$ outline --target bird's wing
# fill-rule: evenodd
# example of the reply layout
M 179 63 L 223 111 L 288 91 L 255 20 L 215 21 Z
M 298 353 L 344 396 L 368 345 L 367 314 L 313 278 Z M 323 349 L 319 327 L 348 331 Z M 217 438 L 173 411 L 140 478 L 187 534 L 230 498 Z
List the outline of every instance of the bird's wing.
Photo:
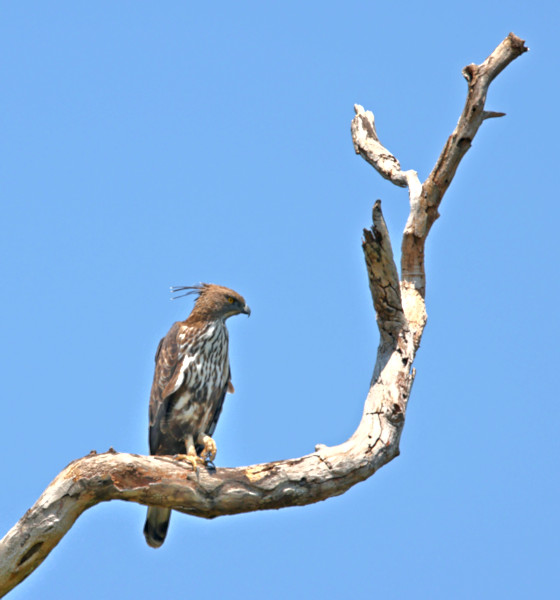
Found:
M 157 349 L 155 359 L 155 373 L 150 398 L 150 452 L 156 452 L 159 441 L 161 421 L 167 410 L 167 406 L 170 396 L 180 387 L 184 380 L 185 360 L 183 354 L 184 344 L 180 344 L 178 338 L 181 328 L 181 324 L 177 322 L 171 328 L 167 334 L 160 342 Z
M 210 422 L 210 424 L 206 433 L 210 436 L 212 436 L 216 428 L 218 420 L 220 416 L 222 410 L 225 397 L 227 392 L 233 393 L 233 386 L 231 383 L 231 370 L 228 364 L 228 379 L 222 390 L 221 390 L 219 399 L 216 403 L 214 413 Z

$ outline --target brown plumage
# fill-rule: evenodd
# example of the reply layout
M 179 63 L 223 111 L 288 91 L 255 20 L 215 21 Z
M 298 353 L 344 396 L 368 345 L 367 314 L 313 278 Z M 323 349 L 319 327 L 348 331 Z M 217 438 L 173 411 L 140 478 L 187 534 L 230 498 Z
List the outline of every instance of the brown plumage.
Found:
M 204 458 L 214 459 L 216 448 L 212 438 L 227 390 L 233 392 L 228 355 L 228 335 L 225 320 L 231 316 L 242 313 L 249 315 L 250 310 L 242 296 L 228 288 L 212 284 L 202 284 L 198 286 L 174 288 L 173 291 L 184 291 L 198 294 L 193 310 L 185 321 L 174 323 L 165 337 L 160 341 L 155 358 L 156 365 L 150 400 L 150 422 L 149 437 L 150 453 L 154 455 L 176 455 L 196 466 L 204 462 Z M 148 544 L 153 547 L 159 547 L 165 539 L 171 511 L 165 508 L 149 507 L 144 532 Z

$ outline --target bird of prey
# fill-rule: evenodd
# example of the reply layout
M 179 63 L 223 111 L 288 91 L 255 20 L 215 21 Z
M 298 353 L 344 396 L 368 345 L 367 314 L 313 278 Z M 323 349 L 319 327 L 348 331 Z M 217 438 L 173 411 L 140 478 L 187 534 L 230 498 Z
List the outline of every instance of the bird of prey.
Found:
M 239 314 L 250 314 L 250 310 L 242 296 L 228 288 L 212 284 L 201 284 L 197 286 L 185 286 L 172 288 L 173 292 L 186 291 L 183 295 L 198 294 L 192 311 L 186 320 L 174 323 L 165 337 L 160 341 L 155 358 L 155 371 L 150 400 L 149 446 L 151 455 L 175 455 L 176 458 L 190 462 L 196 468 L 216 456 L 216 444 L 212 438 L 222 407 L 226 392 L 233 393 L 228 354 L 228 333 L 225 322 L 227 318 Z M 144 531 L 147 544 L 155 548 L 161 546 L 165 538 L 171 513 L 171 509 L 149 506 Z

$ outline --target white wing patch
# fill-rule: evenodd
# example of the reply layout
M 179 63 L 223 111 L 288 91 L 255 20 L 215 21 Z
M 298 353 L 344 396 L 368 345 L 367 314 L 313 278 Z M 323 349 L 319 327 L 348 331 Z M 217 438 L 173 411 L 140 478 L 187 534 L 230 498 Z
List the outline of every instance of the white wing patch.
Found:
M 185 372 L 189 366 L 191 364 L 195 361 L 195 357 L 188 355 L 184 357 L 183 362 L 181 366 L 179 375 L 176 382 L 173 392 L 177 391 L 183 383 L 185 375 Z M 179 400 L 176 405 L 176 410 L 179 409 L 180 410 L 184 407 L 190 396 L 190 394 L 183 394 Z
M 179 376 L 181 380 L 181 382 L 183 381 L 185 372 L 189 365 L 195 361 L 195 357 L 193 356 L 188 355 L 184 357 L 183 362 L 180 369 L 180 374 Z

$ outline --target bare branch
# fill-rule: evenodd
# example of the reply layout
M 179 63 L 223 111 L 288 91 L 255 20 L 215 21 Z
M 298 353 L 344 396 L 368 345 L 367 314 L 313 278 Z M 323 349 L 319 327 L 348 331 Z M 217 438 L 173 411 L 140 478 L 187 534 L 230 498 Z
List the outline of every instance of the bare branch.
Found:
M 501 117 L 506 116 L 506 113 L 501 112 L 489 111 L 483 111 L 483 117 L 482 115 L 483 120 L 489 119 L 492 118 L 497 118 Z
M 247 512 L 310 504 L 342 493 L 355 484 L 366 479 L 398 454 L 398 443 L 404 420 L 404 412 L 412 380 L 400 359 L 396 362 L 403 371 L 398 388 L 387 390 L 387 384 L 380 382 L 373 385 L 368 396 L 368 411 L 351 440 L 337 447 L 320 446 L 318 451 L 300 458 L 240 468 L 200 469 L 198 475 L 187 465 L 170 457 L 151 457 L 110 452 L 98 455 L 91 454 L 72 463 L 58 475 L 33 506 L 0 542 L 0 598 L 37 568 L 85 510 L 103 501 L 126 500 L 148 505 L 167 507 L 199 517 L 210 518 Z
M 459 163 L 470 147 L 479 127 L 486 118 L 501 116 L 502 113 L 485 112 L 484 107 L 489 86 L 496 76 L 515 59 L 528 50 L 521 39 L 511 32 L 481 65 L 470 64 L 462 70 L 468 84 L 468 92 L 465 106 L 455 129 L 449 138 L 432 171 L 422 186 L 421 200 L 416 207 L 412 209 L 403 234 L 401 259 L 402 279 L 411 283 L 418 289 L 421 295 L 425 295 L 424 244 L 432 225 L 439 216 L 438 207 L 454 176 Z
M 110 452 L 98 455 L 93 453 L 72 463 L 57 476 L 34 505 L 0 542 L 0 598 L 37 568 L 85 510 L 98 503 L 117 499 L 170 508 L 199 517 L 209 518 L 246 512 L 310 504 L 340 494 L 370 476 L 399 453 L 398 447 L 414 376 L 411 367 L 417 347 L 404 315 L 396 266 L 394 262 L 389 237 L 378 201 L 374 206 L 372 230 L 366 230 L 363 246 L 380 330 L 382 334 L 371 384 L 360 423 L 352 438 L 334 448 L 317 444 L 315 453 L 299 458 L 240 468 L 200 469 L 198 474 L 185 464 L 170 457 L 151 457 Z
M 366 261 L 370 288 L 381 336 L 389 336 L 392 340 L 396 339 L 403 328 L 407 324 L 403 311 L 398 273 L 394 260 L 388 231 L 381 210 L 381 201 L 377 200 L 374 205 L 372 217 L 373 225 L 371 229 L 364 229 L 364 240 L 362 245 Z
M 356 154 L 359 154 L 379 172 L 381 176 L 400 187 L 408 187 L 407 174 L 401 170 L 400 164 L 396 157 L 380 143 L 376 130 L 374 116 L 371 111 L 365 111 L 362 105 L 355 104 L 354 109 L 356 114 L 351 123 L 351 129 L 354 147 Z
M 117 499 L 170 508 L 199 517 L 209 518 L 246 512 L 310 504 L 343 493 L 352 486 L 368 477 L 399 454 L 399 442 L 414 377 L 412 366 L 426 322 L 425 303 L 424 246 L 427 235 L 438 214 L 438 207 L 459 163 L 483 120 L 502 115 L 483 110 L 488 86 L 499 72 L 526 49 L 522 41 L 511 33 L 481 65 L 468 65 L 463 72 L 469 83 L 467 102 L 457 125 L 428 179 L 422 186 L 415 171 L 402 171 L 398 159 L 379 143 L 372 113 L 356 105 L 356 116 L 351 123 L 355 150 L 384 177 L 399 186 L 409 188 L 410 210 L 402 241 L 402 278 L 400 282 L 379 200 L 373 207 L 373 228 L 364 231 L 363 247 L 371 291 L 381 336 L 374 370 L 361 421 L 351 438 L 338 446 L 317 445 L 315 452 L 300 458 L 238 468 L 201 469 L 194 473 L 189 465 L 169 457 L 150 457 L 110 452 L 98 455 L 94 452 L 68 465 L 47 488 L 38 500 L 0 542 L 0 598 L 37 568 L 85 510 L 101 502 Z
M 425 297 L 425 284 L 424 249 L 426 239 L 431 227 L 439 215 L 438 208 L 462 158 L 468 150 L 483 120 L 504 116 L 505 113 L 484 110 L 489 85 L 498 74 L 516 58 L 528 50 L 521 39 L 511 32 L 481 65 L 472 64 L 465 67 L 462 72 L 468 83 L 468 92 L 465 106 L 454 131 L 449 138 L 434 168 L 424 183 L 420 185 L 415 171 L 402 171 L 396 157 L 380 144 L 376 131 L 373 113 L 355 104 L 356 117 L 352 121 L 352 135 L 355 150 L 384 177 L 399 187 L 409 187 L 410 212 L 403 236 L 401 258 L 402 279 L 417 289 L 421 296 Z

